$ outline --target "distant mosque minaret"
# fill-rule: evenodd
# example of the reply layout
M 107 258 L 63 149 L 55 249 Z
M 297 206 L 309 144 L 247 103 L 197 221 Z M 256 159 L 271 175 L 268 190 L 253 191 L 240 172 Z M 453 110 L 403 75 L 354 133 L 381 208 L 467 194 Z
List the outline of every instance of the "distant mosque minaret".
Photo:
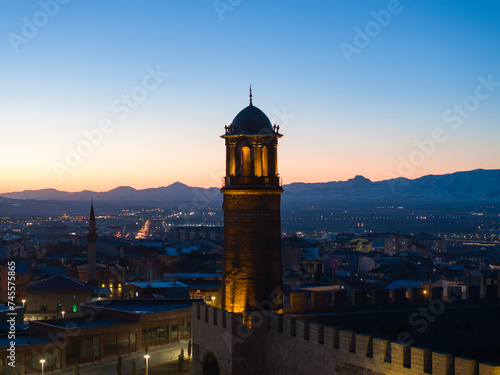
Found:
M 89 221 L 89 231 L 87 235 L 88 245 L 87 255 L 88 261 L 88 278 L 87 283 L 93 286 L 97 286 L 96 265 L 96 244 L 98 236 L 96 230 L 96 221 L 94 212 L 93 201 L 91 201 L 91 207 Z
M 225 139 L 226 151 L 226 174 L 222 188 L 223 198 L 224 230 L 222 278 L 223 289 L 222 294 L 222 309 L 232 312 L 245 313 L 264 308 L 270 310 L 281 311 L 283 307 L 281 265 L 281 235 L 280 198 L 283 191 L 278 171 L 278 157 L 277 153 L 278 139 L 282 137 L 279 131 L 279 126 L 272 125 L 269 119 L 260 109 L 253 105 L 251 85 L 249 105 L 238 113 L 230 125 L 225 127 L 225 133 L 220 137 Z

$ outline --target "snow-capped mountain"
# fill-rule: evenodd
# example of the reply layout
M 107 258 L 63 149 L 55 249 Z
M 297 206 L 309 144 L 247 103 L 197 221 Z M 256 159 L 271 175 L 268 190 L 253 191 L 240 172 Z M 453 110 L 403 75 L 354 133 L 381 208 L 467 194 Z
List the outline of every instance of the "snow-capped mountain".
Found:
M 373 182 L 361 175 L 345 181 L 318 183 L 294 183 L 284 186 L 283 202 L 287 204 L 304 203 L 367 202 L 455 202 L 500 202 L 500 170 L 488 170 L 479 169 L 475 170 L 441 175 L 429 175 L 415 179 L 398 178 L 382 181 Z M 83 191 L 72 193 L 60 191 L 53 189 L 31 190 L 1 194 L 0 196 L 5 198 L 66 201 L 87 201 L 91 199 L 108 202 L 154 202 L 160 204 L 171 202 L 194 202 L 221 201 L 222 195 L 216 187 L 206 189 L 202 188 L 190 187 L 179 182 L 165 187 L 153 188 L 138 190 L 131 187 L 121 186 L 106 192 Z

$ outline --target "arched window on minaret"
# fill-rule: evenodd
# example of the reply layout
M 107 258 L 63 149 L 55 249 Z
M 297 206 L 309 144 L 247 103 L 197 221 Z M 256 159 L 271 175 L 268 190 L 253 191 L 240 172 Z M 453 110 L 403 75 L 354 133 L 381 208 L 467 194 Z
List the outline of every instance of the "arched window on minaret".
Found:
M 241 163 L 243 171 L 243 176 L 251 176 L 251 156 L 250 149 L 248 146 L 244 146 L 241 151 L 242 161 Z
M 255 142 L 254 141 L 252 149 L 254 158 L 254 175 L 258 177 L 262 177 L 262 163 L 261 154 L 262 144 Z
M 230 147 L 228 148 L 229 152 L 229 175 L 234 176 L 236 172 L 236 165 L 235 154 L 236 142 L 230 142 Z
M 268 152 L 268 148 L 267 146 L 263 146 L 262 149 L 262 173 L 264 177 L 268 177 L 269 173 L 268 162 L 269 164 Z

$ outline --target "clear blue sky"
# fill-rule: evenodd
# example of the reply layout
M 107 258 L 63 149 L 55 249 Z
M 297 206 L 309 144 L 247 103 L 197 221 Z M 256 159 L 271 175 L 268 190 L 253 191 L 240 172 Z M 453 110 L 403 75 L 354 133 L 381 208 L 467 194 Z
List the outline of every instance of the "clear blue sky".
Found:
M 218 137 L 238 112 L 248 104 L 248 85 L 253 84 L 254 104 L 264 111 L 284 134 L 279 147 L 280 173 L 284 183 L 344 180 L 359 174 L 376 181 L 401 175 L 409 178 L 479 168 L 500 168 L 500 3 L 496 1 L 375 1 L 340 0 L 308 2 L 285 0 L 108 1 L 56 0 L 27 1 L 3 0 L 0 4 L 0 192 L 51 187 L 67 191 L 105 190 L 125 184 L 138 188 L 163 186 L 179 181 L 195 186 L 219 186 L 224 166 L 224 142 Z M 96 131 L 103 122 L 107 132 L 98 137 Z M 94 145 L 87 142 L 85 132 L 94 134 Z

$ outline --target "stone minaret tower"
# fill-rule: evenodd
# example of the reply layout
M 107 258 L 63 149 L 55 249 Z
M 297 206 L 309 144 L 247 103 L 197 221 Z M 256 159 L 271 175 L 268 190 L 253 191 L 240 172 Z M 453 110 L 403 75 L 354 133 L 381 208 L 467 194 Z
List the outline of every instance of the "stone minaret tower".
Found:
M 282 310 L 280 196 L 283 191 L 278 173 L 277 160 L 277 152 L 278 138 L 283 137 L 279 132 L 279 126 L 272 126 L 268 117 L 258 108 L 253 105 L 250 87 L 250 104 L 238 114 L 230 125 L 225 127 L 225 134 L 220 137 L 225 138 L 226 150 L 226 174 L 221 191 L 223 195 L 224 231 L 222 283 L 222 308 L 230 312 L 248 312 L 262 308 L 277 311 Z
M 89 222 L 89 231 L 87 235 L 88 243 L 87 258 L 88 256 L 88 279 L 87 283 L 91 285 L 96 286 L 97 284 L 96 269 L 96 242 L 98 236 L 96 232 L 96 222 L 93 205 L 93 202 L 91 202 L 91 208 Z

